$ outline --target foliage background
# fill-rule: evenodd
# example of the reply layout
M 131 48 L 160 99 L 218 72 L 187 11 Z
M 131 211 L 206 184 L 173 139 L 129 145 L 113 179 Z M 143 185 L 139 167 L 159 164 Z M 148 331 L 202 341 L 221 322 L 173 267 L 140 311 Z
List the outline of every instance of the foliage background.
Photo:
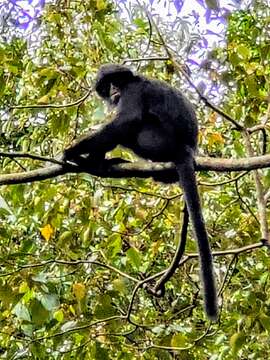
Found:
M 269 359 L 270 304 L 269 299 L 269 251 L 262 246 L 245 247 L 257 243 L 269 230 L 264 226 L 268 216 L 269 186 L 269 169 L 257 172 L 217 173 L 207 171 L 197 173 L 205 216 L 213 250 L 220 253 L 215 258 L 215 271 L 220 293 L 220 318 L 217 324 L 209 324 L 204 315 L 200 288 L 198 262 L 195 256 L 188 256 L 171 280 L 167 283 L 165 296 L 157 300 L 143 289 L 134 290 L 139 281 L 168 267 L 173 257 L 180 231 L 183 205 L 179 186 L 159 184 L 149 179 L 103 179 L 86 174 L 69 174 L 38 182 L 2 186 L 0 198 L 0 235 L 1 257 L 0 282 L 0 357 L 4 359 L 226 359 Z M 176 18 L 160 18 L 154 10 L 155 2 L 150 2 L 148 16 L 145 9 L 124 1 L 113 3 L 106 0 L 74 1 L 61 1 L 36 1 L 27 13 L 15 2 L 5 2 L 1 5 L 0 66 L 0 124 L 1 168 L 0 183 L 5 184 L 2 175 L 25 172 L 51 164 L 29 158 L 13 158 L 5 154 L 16 151 L 54 158 L 76 137 L 90 128 L 95 130 L 108 114 L 107 108 L 89 89 L 101 63 L 126 61 L 133 69 L 168 82 L 184 91 L 196 107 L 200 125 L 200 156 L 238 158 L 262 154 L 269 149 L 267 138 L 270 109 L 269 103 L 270 13 L 267 2 L 254 0 L 240 8 L 235 1 L 230 8 L 222 7 L 215 1 L 196 1 L 200 10 L 181 17 L 184 2 L 172 1 L 169 8 L 176 13 Z M 204 96 L 228 114 L 241 126 L 241 131 L 202 102 L 191 84 L 179 75 L 179 67 L 191 73 L 190 79 Z M 222 26 L 223 32 L 215 32 L 206 27 L 198 33 L 198 21 L 201 16 L 209 26 L 214 21 Z M 117 147 L 112 154 L 134 161 L 134 155 Z M 186 251 L 188 255 L 196 253 L 196 245 L 190 235 Z M 162 35 L 165 45 L 159 39 L 157 28 Z M 175 58 L 168 58 L 168 48 Z M 237 249 L 230 253 L 223 253 L 227 249 Z

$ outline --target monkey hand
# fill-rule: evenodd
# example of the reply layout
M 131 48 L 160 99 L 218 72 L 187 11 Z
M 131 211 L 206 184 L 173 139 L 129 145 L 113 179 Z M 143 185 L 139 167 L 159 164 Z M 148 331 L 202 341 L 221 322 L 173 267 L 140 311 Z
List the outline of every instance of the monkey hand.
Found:
M 68 165 L 70 164 L 79 166 L 81 170 L 85 169 L 87 171 L 91 171 L 91 173 L 98 175 L 101 173 L 107 172 L 112 165 L 116 165 L 126 161 L 122 159 L 117 158 L 109 159 L 105 159 L 105 153 L 96 153 L 92 154 L 86 153 L 81 153 L 78 148 L 76 141 L 75 143 L 70 146 L 64 150 L 63 156 L 62 160 Z
M 63 155 L 63 161 L 71 161 L 77 158 L 80 154 L 76 150 L 75 146 L 76 144 L 74 143 L 64 150 Z
M 87 158 L 83 157 L 77 150 L 74 145 L 72 145 L 70 146 L 64 150 L 61 160 L 67 164 L 68 165 L 76 165 L 81 167 L 85 167 L 87 164 L 88 163 Z

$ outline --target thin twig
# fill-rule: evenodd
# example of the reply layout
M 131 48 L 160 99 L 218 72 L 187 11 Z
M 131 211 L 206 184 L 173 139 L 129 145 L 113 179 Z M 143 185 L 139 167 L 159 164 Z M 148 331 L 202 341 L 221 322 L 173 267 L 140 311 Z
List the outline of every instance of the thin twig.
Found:
M 184 213 L 182 228 L 181 235 L 177 248 L 175 252 L 174 257 L 169 267 L 156 284 L 153 290 L 154 294 L 159 296 L 163 294 L 164 292 L 164 288 L 167 281 L 172 277 L 179 265 L 181 259 L 184 253 L 186 245 L 189 218 L 186 203 L 183 211 Z
M 60 165 L 65 165 L 65 162 L 52 158 L 46 157 L 39 155 L 27 153 L 19 152 L 6 152 L 0 151 L 0 157 L 7 157 L 13 159 L 18 157 L 19 158 L 27 158 L 29 159 L 42 161 Z
M 250 173 L 247 171 L 240 174 L 231 179 L 222 181 L 220 182 L 210 183 L 199 181 L 198 184 L 199 185 L 210 187 L 221 186 L 234 182 L 238 181 L 241 178 Z
M 89 97 L 92 92 L 92 91 L 91 87 L 86 94 L 84 96 L 77 100 L 71 103 L 67 104 L 42 104 L 22 105 L 13 105 L 9 106 L 9 108 L 10 110 L 15 109 L 45 109 L 49 108 L 58 109 L 67 108 L 79 105 Z
M 162 57 L 156 56 L 158 57 L 153 56 L 152 57 L 148 57 L 134 58 L 128 58 L 124 60 L 123 61 L 122 63 L 123 65 L 127 63 L 143 62 L 146 61 L 163 61 L 170 60 L 170 58 L 168 57 Z
M 69 329 L 54 334 L 36 338 L 37 339 L 34 339 L 30 342 L 38 342 L 57 337 L 66 335 L 70 333 L 77 332 L 87 329 L 91 327 L 102 323 L 107 322 L 118 319 L 124 319 L 126 318 L 120 315 L 116 315 L 103 319 L 95 321 L 89 324 L 87 324 Z

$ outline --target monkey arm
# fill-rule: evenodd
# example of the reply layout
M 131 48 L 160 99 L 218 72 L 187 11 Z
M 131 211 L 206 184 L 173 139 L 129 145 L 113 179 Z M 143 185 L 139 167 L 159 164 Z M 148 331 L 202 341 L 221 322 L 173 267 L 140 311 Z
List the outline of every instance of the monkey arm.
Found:
M 101 129 L 93 133 L 89 132 L 81 137 L 75 140 L 74 143 L 64 150 L 64 159 L 69 160 L 75 160 L 83 154 L 87 154 L 91 153 L 95 154 L 95 157 L 104 158 L 106 152 L 112 150 L 116 146 L 115 141 L 116 135 L 113 136 L 114 129 L 113 122 L 111 122 L 102 127 Z
M 136 84 L 132 84 L 125 89 L 121 94 L 120 100 L 117 106 L 117 113 L 114 119 L 105 125 L 99 130 L 94 133 L 88 133 L 77 140 L 69 147 L 64 152 L 64 160 L 78 160 L 82 154 L 89 154 L 93 155 L 93 159 L 98 161 L 104 159 L 106 153 L 114 148 L 119 144 L 122 144 L 134 134 L 136 134 L 141 123 L 142 119 L 142 104 L 141 93 L 137 88 Z

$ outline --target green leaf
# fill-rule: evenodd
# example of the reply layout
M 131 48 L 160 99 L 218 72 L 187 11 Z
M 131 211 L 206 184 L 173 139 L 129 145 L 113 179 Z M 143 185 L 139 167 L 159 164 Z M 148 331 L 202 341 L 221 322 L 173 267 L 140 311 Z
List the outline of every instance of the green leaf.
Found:
M 180 333 L 176 334 L 175 333 L 172 337 L 171 342 L 171 346 L 176 347 L 183 347 L 187 346 L 188 342 L 188 340 L 186 336 Z
M 35 325 L 40 326 L 46 322 L 49 318 L 49 311 L 45 309 L 41 302 L 36 299 L 34 299 L 31 304 L 31 317 L 32 321 Z
M 78 325 L 77 321 L 72 320 L 67 322 L 61 326 L 61 331 L 64 332 L 68 331 L 74 328 Z
M 15 299 L 15 295 L 12 289 L 8 284 L 3 284 L 5 285 L 0 285 L 0 299 L 4 306 L 7 307 L 11 304 L 12 304 Z
M 121 235 L 119 234 L 113 233 L 108 239 L 108 248 L 106 252 L 107 257 L 109 258 L 113 258 L 121 251 L 122 247 L 122 242 Z
M 246 47 L 247 46 L 242 45 L 238 46 L 236 50 L 241 58 L 245 60 L 247 60 L 250 56 L 250 50 Z
M 112 316 L 116 314 L 116 310 L 112 305 L 111 303 L 112 301 L 111 297 L 107 295 L 102 295 L 104 296 L 100 296 L 98 300 L 98 303 L 95 308 L 94 311 L 95 316 L 100 319 Z
M 49 311 L 55 310 L 58 306 L 59 308 L 59 300 L 58 295 L 54 294 L 44 294 L 40 296 L 39 295 L 39 299 L 44 307 L 46 309 Z
M 59 246 L 66 246 L 66 244 L 71 242 L 72 240 L 73 235 L 72 231 L 66 230 L 68 231 L 64 231 L 59 237 L 58 242 Z
M 245 79 L 245 84 L 248 90 L 250 96 L 256 97 L 258 94 L 258 86 L 257 81 L 255 77 L 250 76 Z
M 270 332 L 270 317 L 265 314 L 261 314 L 263 315 L 260 315 L 259 320 L 262 325 L 266 331 Z
M 30 313 L 28 309 L 25 305 L 20 302 L 16 304 L 12 311 L 12 313 L 16 315 L 20 320 L 31 321 L 31 318 Z
M 123 294 L 126 293 L 127 293 L 127 286 L 126 282 L 124 278 L 120 278 L 113 280 L 113 288 L 117 291 Z
M 146 29 L 147 25 L 148 24 L 144 21 L 145 20 L 141 18 L 137 18 L 133 20 L 134 24 L 138 26 L 137 27 L 144 29 Z
M 165 325 L 160 325 L 156 326 L 152 328 L 152 332 L 158 335 L 162 334 L 163 332 L 164 334 L 165 329 Z
M 96 360 L 109 360 L 110 358 L 108 354 L 108 350 L 97 341 L 95 342 L 95 346 L 92 352 L 92 356 L 94 357 L 90 357 Z
M 232 350 L 233 355 L 236 355 L 238 352 L 242 347 L 246 340 L 246 337 L 244 333 L 240 332 L 233 334 L 230 339 L 230 343 Z
M 61 310 L 56 310 L 58 311 L 54 312 L 53 316 L 59 323 L 62 322 L 63 322 L 64 318 L 64 312 L 60 309 Z
M 139 252 L 136 248 L 132 247 L 126 252 L 126 254 L 128 259 L 131 264 L 138 269 L 140 268 L 141 262 L 141 257 Z

